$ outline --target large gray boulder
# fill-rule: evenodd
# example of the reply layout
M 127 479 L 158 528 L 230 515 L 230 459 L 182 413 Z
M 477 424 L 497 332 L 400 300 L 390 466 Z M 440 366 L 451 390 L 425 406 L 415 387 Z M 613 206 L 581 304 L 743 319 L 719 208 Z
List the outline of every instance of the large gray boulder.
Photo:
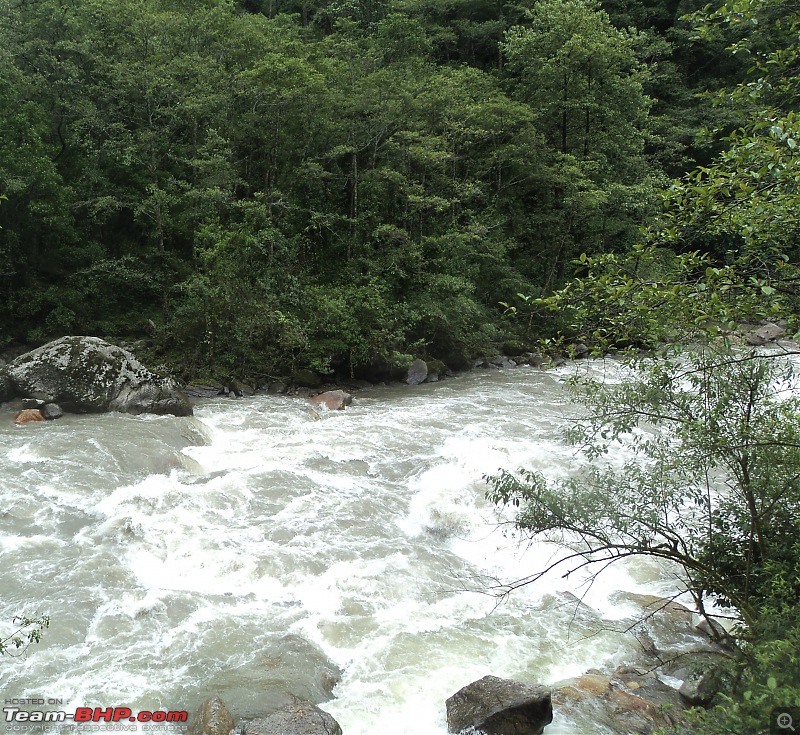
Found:
M 320 704 L 332 699 L 334 689 L 341 680 L 343 672 L 336 664 L 331 661 L 319 646 L 296 634 L 286 634 L 278 640 L 270 643 L 262 655 L 262 659 L 269 674 L 269 678 L 260 680 L 260 688 L 264 696 L 264 703 L 271 704 L 258 712 L 267 712 L 275 709 L 295 697 L 313 704 Z
M 129 352 L 95 337 L 72 336 L 59 339 L 18 357 L 6 369 L 17 395 L 58 403 L 66 411 L 80 413 L 116 411 L 134 414 L 149 413 L 182 415 L 192 415 L 192 409 L 187 397 L 173 380 L 158 376 L 143 365 Z
M 16 396 L 16 391 L 12 382 L 6 371 L 6 367 L 0 366 L 0 403 L 11 400 Z
M 755 346 L 761 346 L 779 339 L 785 335 L 786 330 L 778 324 L 772 323 L 767 323 L 745 335 L 745 340 L 748 345 Z
M 245 735 L 342 735 L 341 727 L 332 716 L 309 702 L 300 699 L 295 697 L 291 703 L 272 713 L 249 723 L 246 727 Z
M 428 366 L 426 362 L 421 359 L 414 359 L 410 365 L 407 372 L 406 383 L 410 385 L 418 385 L 424 382 L 428 375 Z
M 481 731 L 489 735 L 541 735 L 546 725 L 552 722 L 553 716 L 550 690 L 544 687 L 491 676 L 486 676 L 461 689 L 446 701 L 448 733 L 461 733 L 473 729 Z

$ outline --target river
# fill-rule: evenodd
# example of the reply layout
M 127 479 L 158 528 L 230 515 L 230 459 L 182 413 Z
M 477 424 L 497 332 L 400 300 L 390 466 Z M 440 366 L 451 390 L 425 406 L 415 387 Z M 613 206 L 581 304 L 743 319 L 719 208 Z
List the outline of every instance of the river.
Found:
M 475 371 L 434 385 L 377 387 L 360 392 L 348 410 L 315 415 L 304 399 L 272 396 L 200 401 L 192 418 L 118 415 L 71 416 L 44 424 L 13 427 L 10 407 L 0 408 L 0 545 L 0 633 L 15 614 L 47 613 L 53 620 L 42 641 L 21 658 L 0 658 L 0 688 L 5 699 L 41 698 L 68 712 L 79 706 L 194 711 L 205 697 L 218 693 L 238 716 L 252 716 L 287 692 L 312 696 L 342 672 L 331 699 L 321 706 L 338 720 L 346 735 L 442 735 L 446 732 L 444 699 L 485 673 L 549 684 L 594 668 L 608 671 L 636 656 L 635 638 L 580 617 L 566 591 L 579 595 L 608 622 L 633 614 L 610 599 L 616 590 L 670 594 L 674 583 L 669 570 L 644 562 L 613 566 L 594 587 L 555 575 L 499 601 L 489 590 L 493 577 L 507 582 L 533 572 L 558 550 L 515 539 L 485 497 L 484 475 L 502 468 L 531 467 L 551 476 L 572 472 L 579 458 L 559 440 L 568 415 L 561 380 L 573 367 L 556 370 Z M 557 713 L 547 735 L 597 735 L 598 726 Z

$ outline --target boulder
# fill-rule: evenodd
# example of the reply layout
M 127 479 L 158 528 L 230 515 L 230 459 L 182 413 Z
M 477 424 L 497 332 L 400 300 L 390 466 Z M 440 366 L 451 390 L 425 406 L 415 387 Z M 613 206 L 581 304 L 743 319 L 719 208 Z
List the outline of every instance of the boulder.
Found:
M 0 367 L 0 403 L 12 400 L 16 395 L 16 391 L 10 378 L 4 369 Z
M 573 359 L 585 359 L 589 357 L 590 350 L 586 344 L 582 343 L 576 343 L 569 346 L 569 353 Z
M 269 645 L 268 651 L 262 658 L 265 671 L 269 672 L 270 682 L 262 684 L 263 698 L 271 704 L 256 713 L 269 712 L 276 708 L 273 703 L 286 704 L 286 693 L 303 701 L 318 705 L 331 699 L 335 687 L 342 679 L 342 670 L 332 662 L 320 647 L 297 634 L 287 634 Z
M 284 395 L 287 391 L 287 387 L 284 383 L 276 381 L 268 384 L 267 388 L 267 392 L 271 395 Z
M 745 339 L 748 345 L 755 346 L 761 346 L 785 336 L 785 328 L 773 323 L 768 323 L 746 334 Z
M 223 700 L 217 696 L 212 696 L 203 703 L 194 716 L 188 729 L 186 735 L 228 735 L 234 729 L 235 723 L 234 719 Z
M 46 405 L 44 401 L 37 399 L 27 398 L 22 400 L 22 409 L 35 409 L 40 410 Z
M 64 413 L 60 406 L 55 403 L 47 403 L 41 408 L 39 410 L 45 420 L 54 420 L 63 417 Z
M 461 689 L 446 701 L 448 733 L 463 733 L 471 728 L 482 731 L 488 735 L 540 735 L 553 718 L 550 690 L 540 686 L 489 676 L 485 676 Z
M 352 403 L 352 395 L 341 390 L 334 390 L 322 393 L 309 398 L 310 402 L 315 405 L 330 410 L 343 410 Z
M 36 409 L 24 409 L 15 415 L 15 425 L 24 425 L 29 423 L 40 422 L 45 420 L 40 410 Z
M 490 365 L 499 368 L 505 369 L 509 369 L 517 367 L 517 363 L 513 360 L 506 356 L 502 355 L 490 361 Z
M 630 602 L 640 606 L 644 613 L 645 618 L 657 617 L 663 618 L 676 625 L 689 626 L 694 616 L 691 610 L 669 598 L 663 598 L 658 596 L 625 591 L 619 591 L 612 594 L 610 599 L 615 602 Z
M 292 376 L 292 381 L 296 386 L 312 388 L 317 388 L 322 385 L 322 378 L 315 372 L 308 369 L 297 369 Z
M 342 735 L 341 727 L 332 716 L 309 702 L 294 697 L 291 703 L 268 715 L 252 721 L 246 726 L 245 735 Z
M 642 672 L 630 667 L 620 667 L 610 676 L 589 673 L 554 685 L 553 700 L 559 711 L 573 717 L 592 721 L 618 735 L 628 735 L 633 732 L 643 735 L 649 735 L 680 720 L 683 707 L 676 691 L 652 672 Z
M 221 384 L 211 383 L 193 382 L 186 386 L 186 393 L 189 397 L 196 398 L 212 398 L 223 394 L 223 387 Z
M 187 397 L 172 380 L 158 376 L 143 365 L 130 353 L 95 337 L 72 336 L 59 339 L 18 357 L 8 367 L 8 373 L 17 393 L 23 396 L 58 403 L 64 410 L 79 413 L 114 411 L 136 414 L 147 413 L 183 415 L 192 415 L 192 409 Z
M 424 360 L 418 359 L 414 359 L 409 367 L 405 381 L 408 385 L 418 385 L 424 382 L 428 375 L 428 365 Z
M 680 698 L 690 706 L 708 706 L 714 697 L 720 689 L 720 679 L 719 672 L 716 666 L 710 665 L 710 662 L 706 662 L 706 668 L 696 668 L 690 672 L 679 688 Z
M 448 377 L 452 376 L 452 372 L 445 363 L 439 360 L 431 360 L 427 362 L 428 371 L 426 381 L 427 382 L 437 382 L 444 377 Z

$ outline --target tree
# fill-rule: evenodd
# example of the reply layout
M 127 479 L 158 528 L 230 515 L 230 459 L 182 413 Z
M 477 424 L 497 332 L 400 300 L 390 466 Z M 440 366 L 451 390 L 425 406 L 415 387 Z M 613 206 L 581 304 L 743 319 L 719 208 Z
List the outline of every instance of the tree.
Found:
M 571 385 L 575 399 L 590 410 L 571 430 L 570 435 L 592 462 L 574 479 L 554 483 L 530 470 L 517 475 L 505 472 L 493 480 L 492 500 L 520 507 L 515 523 L 521 532 L 559 541 L 570 547 L 578 566 L 603 564 L 637 554 L 673 561 L 681 568 L 681 580 L 702 611 L 710 597 L 749 624 L 756 620 L 776 573 L 796 575 L 800 561 L 790 550 L 800 529 L 800 399 L 791 393 L 799 387 L 789 365 L 717 345 L 696 351 L 638 361 L 622 383 L 607 384 L 590 378 L 576 378 Z M 622 469 L 603 460 L 612 444 L 627 449 L 634 456 Z M 790 603 L 800 601 L 800 585 L 788 593 Z
M 551 217 L 545 226 L 551 240 L 550 269 L 544 284 L 545 293 L 563 281 L 565 263 L 581 251 L 602 252 L 634 243 L 638 226 L 648 219 L 655 192 L 655 179 L 643 154 L 651 102 L 642 89 L 648 73 L 636 54 L 640 39 L 636 32 L 614 28 L 607 14 L 590 0 L 548 1 L 537 3 L 529 14 L 528 23 L 509 29 L 502 47 L 507 59 L 515 95 L 531 107 L 534 123 L 554 153 L 550 187 Z
M 16 616 L 11 620 L 15 630 L 4 637 L 0 637 L 0 655 L 10 655 L 15 656 L 22 655 L 31 644 L 40 642 L 43 630 L 49 627 L 49 617 L 45 616 L 28 617 L 24 616 Z

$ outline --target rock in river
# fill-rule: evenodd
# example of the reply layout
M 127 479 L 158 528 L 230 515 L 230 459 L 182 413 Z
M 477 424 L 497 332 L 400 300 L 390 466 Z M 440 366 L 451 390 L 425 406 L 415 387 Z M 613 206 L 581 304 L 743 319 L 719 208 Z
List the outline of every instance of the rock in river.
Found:
M 446 701 L 448 732 L 459 733 L 476 729 L 490 735 L 541 735 L 546 725 L 552 722 L 553 716 L 550 690 L 543 687 L 491 676 L 486 676 L 461 689 Z
M 246 735 L 342 735 L 341 727 L 332 716 L 310 703 L 295 697 L 292 703 L 270 714 L 249 723 L 245 731 Z
M 115 411 L 136 414 L 145 413 L 191 415 L 192 409 L 187 397 L 171 379 L 160 377 L 145 367 L 129 352 L 95 337 L 71 336 L 62 338 L 22 355 L 10 363 L 6 371 L 18 395 L 59 404 L 66 411 L 81 413 Z
M 329 410 L 343 410 L 352 403 L 352 395 L 342 390 L 334 390 L 325 392 L 314 396 L 309 399 L 311 403 Z

